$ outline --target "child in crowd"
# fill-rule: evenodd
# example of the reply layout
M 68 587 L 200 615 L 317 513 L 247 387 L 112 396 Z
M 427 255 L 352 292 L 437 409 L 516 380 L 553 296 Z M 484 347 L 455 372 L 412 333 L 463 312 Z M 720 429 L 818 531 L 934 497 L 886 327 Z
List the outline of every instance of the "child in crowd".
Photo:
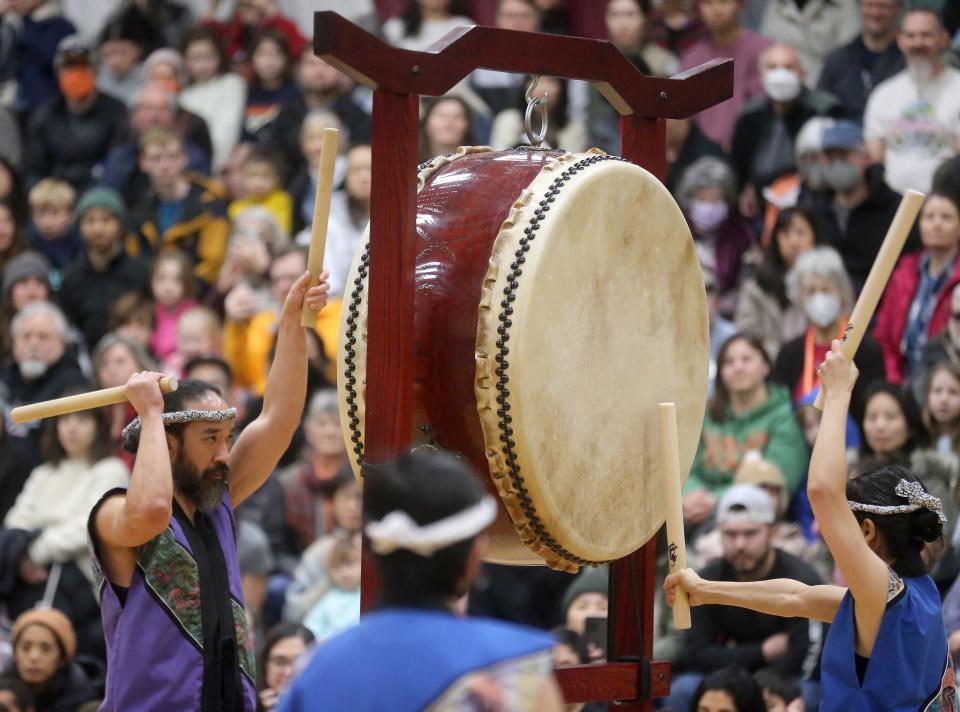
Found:
M 229 205 L 229 217 L 234 220 L 245 208 L 257 205 L 264 207 L 272 214 L 288 236 L 291 232 L 293 224 L 293 202 L 291 196 L 282 189 L 282 170 L 273 152 L 263 147 L 254 147 L 244 161 L 241 169 L 243 177 L 244 196 L 235 200 Z
M 957 446 L 960 441 L 960 368 L 948 360 L 933 366 L 926 377 L 926 387 L 923 396 L 922 418 L 929 437 L 925 447 L 917 448 L 912 457 L 912 465 L 917 475 L 921 477 L 931 494 L 940 498 L 950 527 L 956 526 L 958 512 L 957 493 L 957 481 L 960 476 L 960 451 Z M 948 537 L 953 530 L 948 528 Z
M 758 671 L 753 677 L 761 689 L 767 712 L 803 712 L 804 706 L 800 684 L 796 680 L 784 677 L 767 669 Z
M 159 359 L 164 360 L 177 351 L 177 326 L 182 314 L 198 305 L 195 296 L 195 281 L 192 274 L 192 265 L 187 257 L 179 250 L 168 250 L 161 253 L 155 260 L 151 276 L 151 289 L 155 304 L 155 313 L 156 325 L 151 341 L 152 352 Z
M 358 623 L 360 612 L 360 565 L 361 561 L 360 542 L 358 536 L 343 540 L 337 540 L 330 549 L 328 560 L 328 571 L 330 587 L 308 613 L 302 622 L 314 635 L 318 640 L 322 641 Z
M 45 178 L 37 183 L 30 192 L 28 197 L 31 214 L 31 225 L 28 231 L 28 241 L 32 249 L 44 255 L 51 265 L 50 281 L 54 291 L 59 287 L 62 271 L 74 261 L 81 248 L 81 240 L 75 224 L 75 215 L 76 191 L 66 182 L 56 178 Z
M 323 137 L 326 128 L 333 128 L 343 134 L 344 128 L 340 120 L 334 112 L 322 109 L 313 109 L 305 116 L 301 124 L 299 140 L 300 152 L 300 167 L 286 186 L 294 201 L 294 224 L 296 232 L 310 229 L 316 195 L 317 172 L 322 156 Z M 345 152 L 347 141 L 342 138 L 339 144 L 339 151 L 334 163 L 333 182 L 335 186 L 341 185 L 346 174 L 347 166 Z
M 252 75 L 250 79 L 244 112 L 243 140 L 256 142 L 264 138 L 271 123 L 276 119 L 284 105 L 300 99 L 300 91 L 294 81 L 294 58 L 287 39 L 282 33 L 267 29 L 257 36 L 250 47 Z
M 147 296 L 138 292 L 128 292 L 117 299 L 111 307 L 108 320 L 108 327 L 110 331 L 139 343 L 146 349 L 150 348 L 153 334 L 156 327 L 156 311 L 152 302 Z
M 181 378 L 184 365 L 192 358 L 211 354 L 222 355 L 222 324 L 215 312 L 206 307 L 196 306 L 182 313 L 177 325 L 176 350 L 164 361 L 164 370 Z

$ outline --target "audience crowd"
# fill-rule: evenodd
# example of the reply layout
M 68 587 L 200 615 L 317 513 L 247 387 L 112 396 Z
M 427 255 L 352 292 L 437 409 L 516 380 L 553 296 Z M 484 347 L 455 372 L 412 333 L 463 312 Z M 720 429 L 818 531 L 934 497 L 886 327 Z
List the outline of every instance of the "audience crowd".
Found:
M 885 462 L 907 465 L 943 500 L 948 517 L 946 541 L 928 551 L 928 566 L 941 591 L 951 650 L 960 661 L 960 19 L 955 3 L 888 0 L 483 0 L 107 0 L 0 0 L 0 608 L 0 711 L 95 709 L 104 689 L 105 651 L 86 531 L 89 510 L 103 492 L 129 481 L 132 461 L 120 446 L 121 430 L 135 415 L 127 404 L 21 425 L 9 418 L 15 406 L 124 382 L 145 368 L 212 382 L 237 409 L 240 428 L 260 412 L 280 304 L 305 266 L 324 128 L 341 131 L 325 258 L 333 297 L 311 333 L 309 386 L 301 427 L 276 472 L 237 512 L 239 549 L 248 615 L 258 639 L 258 705 L 272 710 L 310 649 L 355 623 L 359 615 L 361 494 L 347 459 L 334 384 L 339 316 L 350 265 L 370 215 L 372 93 L 311 52 L 313 10 L 334 9 L 394 46 L 423 51 L 456 27 L 486 21 L 511 30 L 580 34 L 587 14 L 606 28 L 607 37 L 643 74 L 667 76 L 723 56 L 735 59 L 733 97 L 688 120 L 667 120 L 667 185 L 686 216 L 703 271 L 710 321 L 710 395 L 697 454 L 682 496 L 690 559 L 705 578 L 747 581 L 787 576 L 809 583 L 841 580 L 821 541 L 805 495 L 806 470 L 817 429 L 817 367 L 847 322 L 904 190 L 929 194 L 856 358 L 860 373 L 849 416 L 848 459 L 853 476 Z M 692 631 L 673 631 L 668 608 L 657 602 L 655 656 L 674 664 L 673 693 L 659 705 L 677 711 L 817 709 L 824 624 L 711 606 L 695 609 Z M 603 569 L 570 574 L 485 564 L 464 609 L 555 631 L 557 666 L 605 659 L 608 580 Z M 420 160 L 475 144 L 507 149 L 522 142 L 527 77 L 478 69 L 445 95 L 422 101 Z M 546 97 L 547 144 L 567 150 L 619 150 L 619 115 L 589 83 L 542 76 L 533 94 Z

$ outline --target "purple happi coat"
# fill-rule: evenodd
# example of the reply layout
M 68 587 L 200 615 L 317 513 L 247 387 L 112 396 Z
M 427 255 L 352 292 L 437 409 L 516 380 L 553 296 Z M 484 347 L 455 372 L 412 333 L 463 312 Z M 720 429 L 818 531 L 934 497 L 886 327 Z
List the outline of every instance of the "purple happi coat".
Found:
M 141 548 L 131 583 L 125 597 L 103 576 L 97 557 L 93 521 L 100 503 L 91 512 L 89 529 L 94 548 L 94 570 L 97 577 L 108 664 L 106 695 L 100 712 L 200 711 L 203 677 L 203 630 L 201 614 L 199 572 L 186 536 L 176 518 L 172 517 L 168 528 Z M 244 694 L 244 710 L 255 711 L 255 666 L 252 642 L 248 634 L 236 548 L 235 520 L 229 495 L 225 493 L 219 507 L 209 514 L 226 563 L 230 588 L 240 675 Z M 119 491 L 114 490 L 105 494 L 101 502 Z

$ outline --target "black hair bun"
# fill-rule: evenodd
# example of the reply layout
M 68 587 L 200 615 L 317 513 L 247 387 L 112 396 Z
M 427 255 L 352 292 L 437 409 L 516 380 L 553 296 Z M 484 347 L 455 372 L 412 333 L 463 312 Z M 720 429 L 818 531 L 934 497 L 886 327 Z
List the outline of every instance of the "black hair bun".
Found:
M 925 543 L 938 541 L 943 535 L 943 526 L 940 521 L 938 514 L 926 508 L 922 508 L 912 513 L 910 520 L 910 537 L 921 549 Z

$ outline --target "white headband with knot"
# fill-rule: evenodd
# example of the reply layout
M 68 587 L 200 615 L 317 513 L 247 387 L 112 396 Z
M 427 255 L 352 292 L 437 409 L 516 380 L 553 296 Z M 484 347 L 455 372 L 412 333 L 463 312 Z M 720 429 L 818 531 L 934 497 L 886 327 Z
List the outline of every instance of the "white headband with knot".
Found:
M 399 549 L 404 549 L 426 557 L 453 544 L 472 538 L 486 529 L 496 519 L 497 509 L 495 500 L 491 496 L 486 496 L 476 504 L 452 515 L 426 525 L 419 525 L 405 512 L 398 510 L 390 512 L 382 520 L 369 522 L 364 529 L 371 542 L 371 547 L 374 552 L 381 555 L 387 555 Z
M 925 508 L 937 514 L 941 525 L 947 522 L 940 499 L 926 492 L 920 482 L 901 479 L 894 488 L 896 494 L 907 499 L 909 504 L 901 505 L 872 505 L 848 500 L 848 504 L 852 510 L 883 515 L 907 513 Z
M 182 411 L 166 412 L 162 413 L 161 418 L 164 426 L 172 424 L 203 421 L 208 422 L 219 422 L 236 418 L 237 408 L 232 407 L 227 409 L 214 411 L 191 409 Z M 125 443 L 131 444 L 134 439 L 140 436 L 141 421 L 138 415 L 122 430 L 121 437 Z

